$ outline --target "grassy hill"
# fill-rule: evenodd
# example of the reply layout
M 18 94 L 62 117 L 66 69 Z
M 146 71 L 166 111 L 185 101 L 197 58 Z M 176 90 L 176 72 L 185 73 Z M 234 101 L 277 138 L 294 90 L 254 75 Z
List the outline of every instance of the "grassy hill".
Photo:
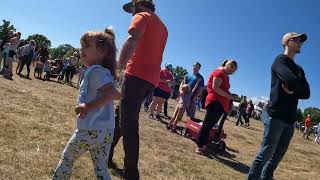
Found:
M 78 89 L 52 81 L 43 81 L 32 78 L 32 80 L 21 78 L 15 75 L 13 82 L 0 77 L 0 179 L 50 179 L 59 160 L 63 149 L 74 130 L 76 121 L 74 111 Z M 236 127 L 233 118 L 229 117 L 229 121 L 225 122 L 226 142 L 228 147 L 226 153 L 212 158 L 206 158 L 195 153 L 196 145 L 193 141 L 177 134 L 173 134 L 166 130 L 165 125 L 157 121 L 148 119 L 146 113 L 142 110 L 140 116 L 140 157 L 139 166 L 142 179 L 244 179 L 249 168 L 251 162 L 259 148 L 263 131 L 263 126 L 261 122 L 252 120 L 251 128 Z M 275 173 L 275 179 L 288 179 L 293 180 L 318 179 L 320 170 L 320 146 L 310 141 L 303 140 L 302 136 L 297 130 L 286 155 Z M 95 179 L 92 163 L 88 152 L 75 163 L 73 179 Z M 115 151 L 115 161 L 122 167 L 124 153 L 121 140 Z M 171 100 L 169 112 L 174 111 L 175 101 Z M 202 119 L 205 112 L 198 112 L 197 116 Z M 116 175 L 113 179 L 119 179 Z

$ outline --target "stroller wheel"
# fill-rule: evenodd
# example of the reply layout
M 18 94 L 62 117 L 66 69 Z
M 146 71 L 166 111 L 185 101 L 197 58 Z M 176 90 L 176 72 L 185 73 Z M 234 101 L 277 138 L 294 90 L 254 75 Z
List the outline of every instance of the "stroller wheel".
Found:
M 188 136 L 188 132 L 187 128 L 183 128 L 181 132 L 181 136 L 182 134 L 185 138 L 186 137 Z
M 50 80 L 50 76 L 51 75 L 47 74 L 44 76 L 44 80 Z

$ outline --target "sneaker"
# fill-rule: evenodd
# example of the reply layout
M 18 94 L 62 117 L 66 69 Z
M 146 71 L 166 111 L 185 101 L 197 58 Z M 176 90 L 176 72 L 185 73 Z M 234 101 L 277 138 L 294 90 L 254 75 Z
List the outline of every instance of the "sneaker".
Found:
M 160 115 L 156 115 L 155 119 L 156 117 L 156 119 L 161 121 L 162 120 Z
M 204 148 L 200 148 L 198 146 L 195 152 L 198 154 L 205 156 L 206 154 L 206 150 Z

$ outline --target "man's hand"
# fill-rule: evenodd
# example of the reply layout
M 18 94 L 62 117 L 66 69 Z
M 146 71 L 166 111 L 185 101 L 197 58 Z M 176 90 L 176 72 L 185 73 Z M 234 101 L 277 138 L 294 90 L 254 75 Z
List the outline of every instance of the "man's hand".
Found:
M 282 88 L 286 93 L 290 95 L 294 94 L 294 91 L 290 91 L 287 85 L 283 84 L 282 83 Z
M 87 115 L 88 111 L 88 109 L 89 109 L 85 103 L 83 103 L 79 104 L 75 109 L 75 112 L 78 117 L 79 118 L 83 118 Z

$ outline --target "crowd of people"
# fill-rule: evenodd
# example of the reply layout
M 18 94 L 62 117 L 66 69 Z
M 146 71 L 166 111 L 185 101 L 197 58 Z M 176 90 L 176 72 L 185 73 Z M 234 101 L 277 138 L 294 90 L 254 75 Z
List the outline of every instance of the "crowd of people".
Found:
M 13 62 L 16 60 L 17 64 L 15 72 L 18 76 L 30 79 L 31 64 L 34 68 L 34 78 L 45 80 L 49 80 L 51 77 L 58 78 L 58 82 L 63 81 L 72 84 L 73 77 L 77 73 L 79 73 L 79 78 L 77 82 L 77 86 L 79 87 L 80 81 L 82 78 L 85 67 L 81 63 L 79 60 L 80 53 L 76 51 L 70 56 L 64 58 L 60 57 L 56 59 L 51 60 L 47 44 L 42 47 L 38 47 L 35 40 L 22 40 L 20 31 L 15 33 L 11 30 L 1 41 L 0 52 L 0 72 L 4 78 L 8 79 L 13 80 Z M 27 71 L 25 75 L 21 74 L 25 66 Z M 43 72 L 45 74 L 43 77 Z
M 117 50 L 115 42 L 115 35 L 112 29 L 108 28 L 103 32 L 87 32 L 81 38 L 80 58 L 83 65 L 79 81 L 79 94 L 75 111 L 77 118 L 77 127 L 62 153 L 61 158 L 54 172 L 53 179 L 70 179 L 74 162 L 85 152 L 89 151 L 92 158 L 97 179 L 110 179 L 108 168 L 113 166 L 112 158 L 116 144 L 123 135 L 124 159 L 124 179 L 140 179 L 138 167 L 139 153 L 139 118 L 140 108 L 144 101 L 150 118 L 155 119 L 161 119 L 160 114 L 163 105 L 167 106 L 174 80 L 172 72 L 172 64 L 168 63 L 161 69 L 162 59 L 168 36 L 168 30 L 162 21 L 155 13 L 155 4 L 150 0 L 133 0 L 123 6 L 124 10 L 133 15 L 128 31 L 129 35 L 121 49 L 120 55 L 117 62 Z M 285 51 L 276 58 L 272 67 L 272 77 L 270 101 L 262 115 L 265 126 L 261 147 L 249 170 L 248 180 L 263 179 L 273 179 L 273 174 L 286 152 L 292 138 L 298 99 L 308 99 L 310 95 L 309 86 L 302 68 L 294 62 L 295 56 L 300 50 L 302 43 L 307 40 L 307 34 L 286 33 L 281 41 Z M 16 54 L 19 64 L 16 73 L 21 75 L 22 69 L 27 66 L 27 79 L 30 74 L 30 65 L 35 59 L 35 71 L 41 79 L 42 71 L 48 72 L 52 66 L 59 67 L 59 80 L 71 81 L 78 68 L 79 60 L 77 52 L 68 58 L 55 60 L 55 65 L 48 60 L 49 56 L 47 47 L 35 52 L 35 41 L 31 40 L 19 48 L 21 33 L 10 33 L 8 37 L 0 44 L 6 58 L 3 73 L 6 78 L 12 78 L 12 59 Z M 230 59 L 223 62 L 221 66 L 212 71 L 207 82 L 207 96 L 204 104 L 206 112 L 197 142 L 196 152 L 202 155 L 206 155 L 209 135 L 210 130 L 219 120 L 222 115 L 228 112 L 232 101 L 239 101 L 239 97 L 229 92 L 230 86 L 229 77 L 238 69 L 238 63 L 234 60 Z M 182 118 L 185 111 L 191 120 L 195 117 L 197 102 L 205 86 L 203 77 L 199 72 L 202 65 L 196 61 L 193 65 L 193 72 L 185 76 L 179 88 L 179 94 L 178 103 L 167 127 L 172 132 L 176 132 L 177 124 Z M 251 101 L 247 103 L 245 98 L 240 104 L 238 111 L 237 124 L 244 124 L 240 118 L 244 118 L 246 126 L 249 126 L 249 119 L 254 107 Z M 114 112 L 114 100 L 120 100 L 119 105 Z M 117 79 L 121 79 L 121 89 L 117 88 Z M 120 78 L 119 72 L 124 72 Z M 115 111 L 119 113 L 116 117 Z

